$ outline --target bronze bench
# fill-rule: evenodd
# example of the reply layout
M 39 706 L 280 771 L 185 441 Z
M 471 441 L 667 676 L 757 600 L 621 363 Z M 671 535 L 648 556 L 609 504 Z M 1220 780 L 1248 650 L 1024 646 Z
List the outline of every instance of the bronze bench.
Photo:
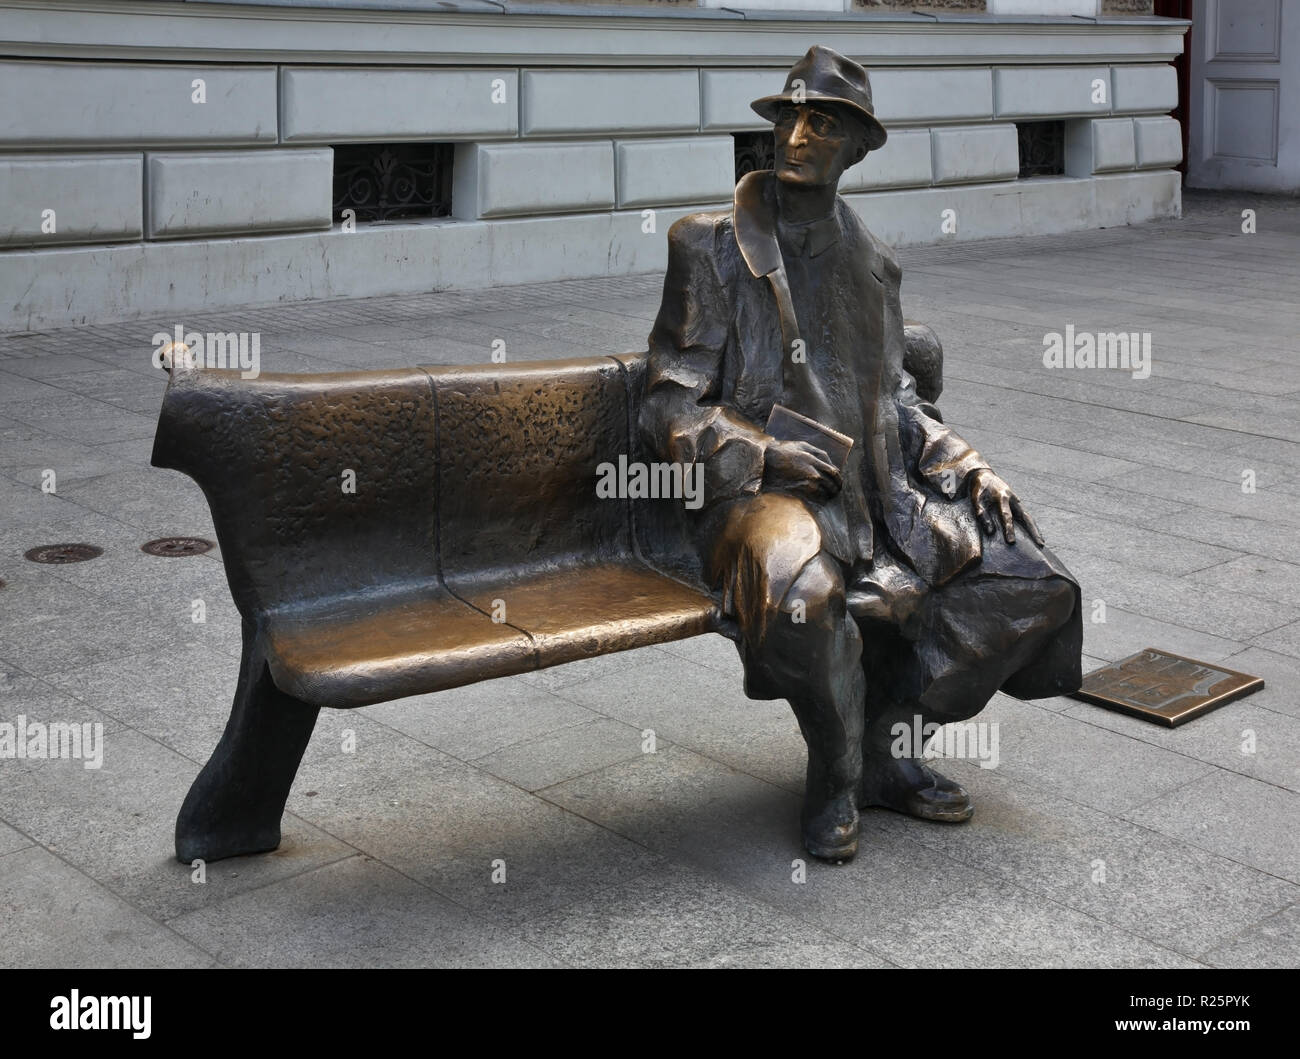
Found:
M 597 466 L 620 458 L 645 461 L 634 427 L 643 386 L 644 358 L 638 354 L 530 363 L 241 378 L 238 371 L 199 369 L 177 354 L 157 427 L 152 463 L 193 477 L 208 499 L 232 596 L 242 619 L 243 657 L 232 712 L 223 737 L 183 803 L 176 825 L 176 856 L 187 863 L 275 849 L 288 792 L 321 707 L 351 708 L 706 633 L 731 631 L 700 577 L 680 501 L 596 497 Z M 908 362 L 922 395 L 933 401 L 941 388 L 941 349 L 929 328 L 908 325 Z

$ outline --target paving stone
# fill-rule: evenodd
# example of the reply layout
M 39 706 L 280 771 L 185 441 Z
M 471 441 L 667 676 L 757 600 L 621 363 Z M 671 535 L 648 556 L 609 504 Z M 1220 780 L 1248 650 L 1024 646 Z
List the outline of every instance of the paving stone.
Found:
M 235 967 L 358 968 L 395 967 L 554 967 L 555 961 L 543 951 L 498 928 L 486 924 L 458 906 L 369 857 L 355 856 L 257 889 L 171 921 L 174 930 L 214 953 L 220 965 Z
M 6 824 L 0 823 L 0 856 L 32 846 L 33 842 L 23 834 Z
M 606 717 L 597 719 L 564 727 L 539 737 L 507 746 L 474 761 L 477 767 L 526 790 L 535 791 L 644 753 L 645 740 L 640 729 Z
M 5 911 L 5 937 L 4 966 L 11 968 L 191 968 L 212 966 L 210 954 L 146 915 L 44 849 L 30 848 L 0 856 L 0 905 Z
M 1296 621 L 1257 636 L 1254 642 L 1261 647 L 1300 658 L 1300 621 Z
M 681 663 L 662 651 L 658 658 L 629 672 L 612 674 L 564 687 L 559 693 L 591 709 L 622 721 L 639 730 L 653 730 L 657 738 L 689 748 L 753 775 L 793 790 L 802 790 L 807 751 L 791 708 L 784 700 L 753 700 L 745 696 L 741 682 L 732 675 L 711 668 Z
M 1300 719 L 1300 658 L 1286 655 L 1256 647 L 1250 647 L 1222 661 L 1227 667 L 1264 679 L 1265 687 L 1249 696 L 1250 705 L 1284 714 Z
M 547 796 L 676 860 L 684 858 L 757 896 L 901 966 L 1189 966 L 1186 958 L 937 853 L 909 839 L 899 840 L 880 820 L 895 816 L 883 810 L 865 814 L 863 845 L 856 860 L 840 868 L 811 860 L 798 844 L 798 799 L 680 747 L 652 759 L 626 762 L 546 790 Z M 803 862 L 806 882 L 794 883 L 795 861 Z
M 1131 611 L 1206 633 L 1245 642 L 1275 629 L 1300 615 L 1300 601 L 1282 603 L 1210 586 L 1190 586 L 1183 580 L 1079 551 L 1066 551 L 1072 571 L 1084 587 L 1085 597 L 1103 599 L 1108 607 Z
M 1071 716 L 1042 709 L 999 694 L 975 720 L 988 725 L 997 724 L 996 772 L 1011 779 L 1062 789 L 1070 800 L 1117 815 L 1212 771 L 1211 765 L 1097 727 Z
M 743 680 L 743 666 L 735 643 L 730 639 L 719 634 L 712 634 L 659 645 L 659 649 L 673 655 L 727 674 L 738 683 Z
M 145 540 L 158 536 L 193 535 L 214 539 L 215 535 L 207 502 L 197 484 L 175 471 L 153 468 L 133 468 L 86 481 L 73 482 L 63 493 L 66 497 L 79 505 L 111 516 L 146 533 Z
M 663 662 L 662 654 L 654 648 L 648 647 L 614 653 L 580 660 L 566 664 L 520 674 L 518 679 L 558 693 L 568 686 L 587 681 L 602 675 L 620 672 L 629 672 L 640 667 Z
M 1030 511 L 1048 543 L 1054 549 L 1061 546 L 1106 558 L 1121 558 L 1125 564 L 1171 576 L 1187 575 L 1195 580 L 1194 572 L 1239 558 L 1241 553 L 1150 529 L 1137 533 L 1122 523 L 1036 503 Z M 1233 588 L 1231 581 L 1218 587 Z
M 653 755 L 642 755 L 541 791 L 547 800 L 665 856 L 710 867 L 724 861 L 747 865 L 750 870 L 773 869 L 788 877 L 792 858 L 806 858 L 799 840 L 799 796 L 723 765 L 681 746 L 671 746 Z
M 361 711 L 367 716 L 461 760 L 473 760 L 597 718 L 594 713 L 535 685 L 511 677 L 371 706 Z
M 497 923 L 514 924 L 644 872 L 659 860 L 640 847 L 515 787 L 357 714 L 327 711 L 319 722 L 289 801 L 290 810 L 420 883 Z M 344 727 L 356 731 L 355 752 L 342 752 Z M 493 873 L 504 865 L 505 882 L 493 882 Z
M 1293 882 L 1300 882 L 1300 847 L 1294 839 L 1294 822 L 1300 812 L 1300 795 L 1241 775 L 1216 769 L 1211 773 L 1123 814 L 1133 822 Z
M 89 770 L 72 761 L 5 762 L 5 782 L 0 785 L 0 817 L 129 903 L 156 919 L 165 919 L 354 853 L 351 848 L 290 814 L 284 818 L 282 847 L 272 853 L 226 860 L 207 865 L 206 882 L 195 881 L 192 868 L 174 860 L 174 827 L 176 815 L 200 767 L 139 734 L 125 729 L 105 734 L 102 769 Z M 9 768 L 17 763 L 29 766 L 21 771 Z
M 230 713 L 239 670 L 228 657 L 201 643 L 172 642 L 165 648 L 153 647 L 137 655 L 112 659 L 76 669 L 49 674 L 47 681 L 82 703 L 100 703 L 107 715 L 199 764 L 205 763 L 220 739 Z
M 583 967 L 806 968 L 883 967 L 891 964 L 828 933 L 722 885 L 703 873 L 680 867 L 661 869 L 530 922 L 522 931 L 527 941 L 560 957 L 568 965 Z
M 1084 585 L 1084 651 L 1111 662 L 1122 660 L 1144 648 L 1153 646 L 1187 656 L 1213 662 L 1222 660 L 1239 651 L 1245 646 L 1242 642 L 1225 639 L 1128 611 L 1107 602 L 1104 622 L 1094 622 L 1092 605 L 1097 596 L 1092 595 Z
M 1282 562 L 1258 556 L 1243 556 L 1187 574 L 1186 579 L 1199 584 L 1228 589 L 1285 604 L 1300 598 L 1300 565 Z
M 1252 968 L 1260 967 L 1292 970 L 1300 964 L 1300 903 L 1283 910 L 1243 931 L 1234 938 L 1205 955 L 1205 962 L 1217 967 Z
M 1204 960 L 1206 951 L 1251 924 L 1294 901 L 1300 889 L 1285 881 L 1066 799 L 1057 786 L 1028 783 L 963 762 L 943 762 L 943 772 L 970 790 L 977 809 L 969 824 L 957 827 L 936 826 L 895 814 L 883 814 L 891 831 L 966 864 L 1192 958 Z
M 152 626 L 147 610 L 139 605 L 123 604 L 106 604 L 83 592 L 86 603 L 83 610 L 78 613 L 29 620 L 16 627 L 12 623 L 0 632 L 0 658 L 38 676 L 143 651 L 151 644 Z
M 1262 708 L 1254 702 L 1253 697 L 1226 704 L 1177 728 L 1171 729 L 1087 703 L 1076 703 L 1064 715 L 1230 771 L 1253 777 L 1300 793 L 1300 719 Z

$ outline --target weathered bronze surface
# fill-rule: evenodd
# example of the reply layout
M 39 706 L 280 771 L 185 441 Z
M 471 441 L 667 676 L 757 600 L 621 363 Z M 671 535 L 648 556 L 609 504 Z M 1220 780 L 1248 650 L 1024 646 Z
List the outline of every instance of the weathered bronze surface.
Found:
M 861 65 L 816 46 L 790 70 L 784 92 L 755 101 L 752 108 L 775 124 L 775 169 L 747 174 L 737 185 L 733 209 L 687 216 L 672 227 L 663 300 L 651 337 L 640 429 L 646 446 L 662 459 L 703 466 L 706 502 L 689 520 L 706 583 L 737 628 L 748 696 L 789 700 L 809 748 L 802 837 L 814 856 L 843 861 L 857 852 L 860 807 L 883 806 L 929 820 L 963 822 L 973 811 L 968 793 L 914 757 L 894 755 L 892 733 L 897 724 L 959 722 L 979 712 L 998 688 L 1024 699 L 1061 694 L 1079 687 L 1082 633 L 1078 585 L 1044 542 L 1016 496 L 974 449 L 942 423 L 928 378 L 923 390 L 906 366 L 899 265 L 892 250 L 874 237 L 836 191 L 842 171 L 885 142 L 886 131 L 874 117 L 869 79 Z M 777 403 L 853 440 L 842 465 L 814 443 L 777 439 L 762 429 Z
M 1265 683 L 1261 678 L 1153 648 L 1147 648 L 1127 658 L 1089 673 L 1074 697 L 1170 728 L 1176 727 L 1230 702 L 1262 689 Z
M 755 105 L 777 119 L 776 172 L 752 172 L 737 185 L 735 210 L 687 217 L 672 228 L 663 303 L 646 353 L 526 364 L 241 378 L 239 371 L 200 370 L 181 347 L 162 357 L 171 372 L 152 460 L 195 478 L 208 499 L 232 595 L 243 621 L 244 651 L 232 715 L 219 745 L 191 789 L 176 823 L 176 856 L 209 860 L 274 848 L 289 787 L 321 707 L 351 708 L 715 630 L 738 640 L 750 696 L 790 698 L 810 749 L 803 839 L 814 855 L 843 860 L 856 851 L 859 806 L 882 805 L 932 820 L 966 820 L 972 811 L 967 793 L 914 758 L 889 757 L 893 721 L 959 720 L 979 711 L 998 687 L 1025 698 L 1077 688 L 1081 637 L 1077 585 L 1042 543 L 1014 494 L 944 422 L 934 403 L 942 388 L 942 350 L 932 330 L 902 321 L 896 260 L 834 193 L 843 166 L 884 141 L 864 70 L 824 49 L 814 49 L 791 73 L 818 103 L 793 104 L 790 90 Z M 850 438 L 842 470 L 807 442 L 779 442 L 761 430 L 776 403 Z
M 35 547 L 26 551 L 23 556 L 28 560 L 36 563 L 61 565 L 86 561 L 103 555 L 103 549 L 95 545 L 84 543 L 62 543 Z
M 214 542 L 194 537 L 166 537 L 147 541 L 140 549 L 147 554 L 162 557 L 187 557 L 205 554 L 214 547 Z

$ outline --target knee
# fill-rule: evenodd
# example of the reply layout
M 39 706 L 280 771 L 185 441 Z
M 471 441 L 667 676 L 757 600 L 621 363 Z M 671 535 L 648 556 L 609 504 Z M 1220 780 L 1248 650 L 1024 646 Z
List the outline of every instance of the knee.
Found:
M 1042 611 L 1054 629 L 1060 628 L 1069 622 L 1075 610 L 1078 593 L 1076 586 L 1071 582 L 1059 576 L 1054 576 L 1044 580 L 1039 590 Z
M 824 553 L 820 553 L 807 563 L 795 579 L 780 605 L 782 613 L 815 625 L 835 624 L 843 619 L 845 612 L 845 589 L 843 575 L 837 563 Z
M 821 546 L 820 526 L 806 503 L 797 497 L 776 493 L 764 493 L 735 508 L 727 534 L 746 548 L 763 556 L 793 561 L 797 555 L 804 562 L 819 551 Z

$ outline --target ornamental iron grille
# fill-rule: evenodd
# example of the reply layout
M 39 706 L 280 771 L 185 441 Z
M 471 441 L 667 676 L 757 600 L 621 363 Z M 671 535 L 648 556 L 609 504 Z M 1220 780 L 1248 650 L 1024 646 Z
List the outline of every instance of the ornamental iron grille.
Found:
M 333 216 L 336 222 L 343 220 L 343 210 L 355 210 L 355 221 L 384 221 L 399 218 L 448 216 L 451 211 L 451 178 L 454 146 L 448 143 L 413 143 L 409 144 L 365 144 L 334 147 Z
M 1062 121 L 1017 123 L 1019 161 L 1019 178 L 1063 175 L 1065 171 L 1065 127 Z
M 769 131 L 759 132 L 733 133 L 734 149 L 735 177 L 737 182 L 746 174 L 754 171 L 773 169 L 775 160 L 774 154 L 775 146 L 773 132 Z

